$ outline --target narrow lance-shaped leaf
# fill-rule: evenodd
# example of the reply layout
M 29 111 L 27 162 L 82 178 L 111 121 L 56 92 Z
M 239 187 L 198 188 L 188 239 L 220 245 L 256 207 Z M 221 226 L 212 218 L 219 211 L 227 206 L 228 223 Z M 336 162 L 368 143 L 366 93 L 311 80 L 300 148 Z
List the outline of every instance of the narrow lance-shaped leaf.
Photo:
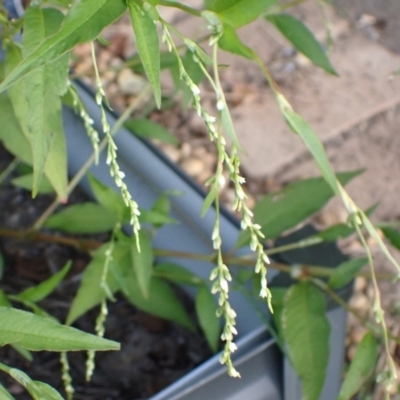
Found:
M 0 307 L 0 319 L 2 323 L 0 327 L 0 345 L 17 343 L 30 350 L 37 351 L 47 350 L 48 351 L 66 351 L 89 350 L 103 351 L 106 350 L 119 350 L 119 344 L 115 342 L 93 335 L 83 332 L 71 327 L 61 325 L 53 319 L 42 317 L 23 311 L 4 307 Z
M 346 285 L 353 279 L 355 275 L 361 268 L 367 264 L 368 261 L 365 257 L 360 259 L 355 259 L 349 260 L 341 264 L 334 269 L 333 273 L 330 278 L 328 283 L 330 287 L 334 289 L 338 289 Z
M 165 128 L 161 125 L 149 119 L 142 119 L 138 118 L 129 121 L 125 123 L 125 126 L 132 132 L 139 136 L 144 137 L 156 139 L 161 141 L 167 143 L 174 145 L 178 145 L 179 141 L 176 137 Z
M 384 235 L 389 241 L 396 249 L 400 250 L 400 233 L 399 231 L 392 228 L 390 228 L 386 227 L 381 229 Z
M 213 352 L 216 353 L 218 349 L 218 345 L 220 336 L 220 321 L 216 314 L 217 306 L 214 297 L 207 286 L 203 285 L 199 287 L 195 303 L 196 308 L 196 312 L 200 325 L 206 337 L 208 344 Z
M 102 286 L 102 278 L 105 265 L 105 253 L 109 246 L 108 242 L 94 253 L 91 261 L 84 271 L 78 291 L 73 300 L 66 322 L 69 325 L 86 312 L 101 303 L 108 296 Z M 122 268 L 131 269 L 130 254 L 130 247 L 124 243 L 115 243 L 113 247 L 112 257 L 112 261 L 117 265 L 123 276 L 125 272 Z M 106 283 L 111 293 L 116 292 L 120 287 L 117 279 L 110 268 L 106 277 Z
M 126 4 L 124 0 L 82 0 L 74 3 L 69 11 L 61 28 L 58 32 L 40 43 L 38 47 L 28 55 L 7 77 L 0 85 L 0 92 L 2 92 L 26 74 L 42 65 L 49 64 L 73 48 L 76 44 L 90 41 L 94 39 L 99 35 L 103 28 L 107 26 L 122 15 L 126 9 Z
M 133 29 L 135 33 L 136 43 L 137 49 L 147 76 L 152 87 L 157 107 L 160 107 L 161 103 L 160 69 L 159 39 L 156 25 L 148 12 L 139 8 L 139 5 L 132 0 L 128 0 L 128 5 L 132 21 Z
M 136 278 L 131 269 L 125 277 L 125 281 L 128 288 L 129 289 L 127 297 L 131 303 L 140 309 L 149 313 L 168 320 L 176 322 L 185 327 L 193 331 L 195 328 L 193 323 L 187 313 L 180 300 L 179 300 L 170 286 L 166 281 L 153 277 L 152 277 L 149 288 L 149 294 L 147 298 L 143 297 Z
M 144 298 L 148 298 L 154 258 L 153 257 L 153 250 L 151 241 L 145 232 L 139 231 L 140 245 L 140 253 L 138 250 L 136 244 L 134 240 L 132 241 L 131 250 L 131 255 L 132 263 L 136 278 L 141 292 Z
M 248 59 L 254 59 L 255 55 L 254 51 L 249 47 L 244 44 L 239 37 L 236 32 L 232 27 L 228 25 L 224 25 L 223 30 L 223 34 L 219 40 L 218 44 L 221 49 L 231 53 L 239 55 Z
M 202 279 L 187 269 L 180 265 L 168 262 L 164 262 L 156 265 L 154 269 L 154 276 L 161 278 L 166 279 L 174 283 L 191 285 L 198 286 L 204 283 Z
M 284 308 L 282 316 L 282 327 L 285 340 L 287 344 L 290 359 L 293 366 L 301 381 L 302 395 L 302 400 L 319 400 L 321 392 L 324 386 L 326 370 L 329 357 L 329 334 L 330 330 L 329 323 L 325 314 L 326 308 L 326 303 L 324 295 L 316 288 L 308 282 L 300 282 L 289 289 L 284 301 Z
M 33 358 L 31 352 L 25 348 L 18 344 L 12 344 L 11 346 L 27 360 L 30 362 L 34 359 Z M 0 290 L 0 306 L 5 307 L 11 308 L 13 306 L 12 305 L 3 290 Z
M 30 74 L 29 79 L 23 79 L 24 94 L 27 101 L 27 114 L 26 123 L 32 148 L 33 170 L 33 182 L 32 193 L 34 197 L 38 192 L 39 184 L 42 178 L 46 163 L 50 161 L 51 167 L 47 170 L 50 180 L 61 198 L 65 198 L 67 181 L 66 170 L 66 153 L 62 122 L 60 96 L 64 94 L 66 89 L 68 70 L 68 55 L 60 58 L 50 65 L 40 67 Z M 64 17 L 60 11 L 51 8 L 43 9 L 31 5 L 26 11 L 23 42 L 23 57 L 27 56 L 47 37 L 52 36 L 60 27 Z
M 8 151 L 26 163 L 30 165 L 32 164 L 32 155 L 30 143 L 22 130 L 21 126 L 14 112 L 12 104 L 6 93 L 0 93 L 0 120 L 1 124 L 0 135 L 0 139 Z
M 0 398 L 1 398 L 5 400 L 15 400 L 15 399 L 5 388 L 1 383 L 0 385 Z
M 130 213 L 129 209 L 125 204 L 121 195 L 97 179 L 93 174 L 89 173 L 88 178 L 91 189 L 98 202 L 110 212 L 116 214 L 119 222 L 125 221 L 125 216 L 127 216 L 129 222 L 130 217 Z
M 267 20 L 271 23 L 292 43 L 295 48 L 307 57 L 317 66 L 323 69 L 327 72 L 333 75 L 338 75 L 331 63 L 326 53 L 311 31 L 304 25 L 302 21 L 288 14 L 273 14 L 266 17 Z
M 45 184 L 36 188 L 40 193 L 45 192 L 52 192 L 47 183 L 48 179 L 60 198 L 65 197 L 67 180 L 66 169 L 66 153 L 65 140 L 62 129 L 61 122 L 61 110 L 60 101 L 57 93 L 62 93 L 65 87 L 68 70 L 67 58 L 63 57 L 64 58 L 46 69 L 46 79 L 52 77 L 51 82 L 59 90 L 55 95 L 46 113 L 47 114 L 54 110 L 54 115 L 51 116 L 51 121 L 55 122 L 54 127 L 58 128 L 54 134 L 49 150 L 47 162 L 44 166 L 44 176 L 41 181 L 47 178 Z M 35 79 L 27 80 L 25 78 L 20 80 L 9 89 L 9 94 L 17 121 L 20 126 L 17 131 L 13 130 L 13 135 L 7 135 L 7 131 L 5 131 L 6 139 L 10 144 L 12 140 L 6 136 L 18 135 L 20 139 L 14 138 L 18 145 L 8 148 L 12 153 L 19 157 L 25 162 L 31 165 L 33 164 L 33 158 L 31 144 L 31 135 L 28 128 L 28 119 L 31 114 L 36 118 L 37 107 L 40 102 L 32 109 L 29 108 L 27 99 L 25 95 L 25 82 L 28 82 L 28 86 L 32 86 Z M 14 43 L 10 43 L 7 49 L 5 69 L 8 75 L 22 59 L 21 48 Z M 33 175 L 24 179 L 20 178 L 16 183 L 31 191 L 33 187 Z M 41 93 L 31 93 L 30 97 L 36 98 L 41 96 Z M 43 88 L 43 85 L 34 86 L 34 92 Z M 14 118 L 14 114 L 8 113 L 9 118 Z M 60 22 L 59 16 L 54 19 L 53 23 L 58 20 Z M 51 15 L 53 10 L 49 10 Z M 22 132 L 24 137 L 20 137 Z M 48 15 L 49 11 L 44 12 Z M 51 90 L 54 90 L 52 85 Z
M 53 215 L 46 221 L 45 226 L 48 228 L 55 229 L 70 233 L 83 234 L 89 234 L 105 232 L 111 230 L 118 221 L 117 215 L 99 204 L 88 202 L 79 204 L 72 205 Z
M 338 400 L 349 400 L 364 386 L 366 382 L 371 376 L 376 366 L 378 351 L 378 344 L 372 333 L 368 332 L 364 336 L 357 349 L 341 388 L 338 398 Z
M 216 0 L 213 4 L 211 10 L 218 14 L 219 18 L 236 29 L 248 24 L 257 18 L 269 7 L 276 3 L 278 0 Z
M 7 373 L 25 388 L 30 394 L 34 400 L 44 400 L 42 399 L 51 400 L 63 400 L 62 396 L 55 389 L 48 385 L 42 382 L 33 380 L 26 374 L 22 371 L 15 368 L 11 368 L 1 363 L 0 364 L 0 369 Z M 5 399 L 12 398 L 13 397 L 5 397 Z
M 273 312 L 272 316 L 277 332 L 280 337 L 281 344 L 283 341 L 282 315 L 284 308 L 284 300 L 288 289 L 280 287 L 271 287 L 272 302 Z
M 33 183 L 33 174 L 28 174 L 12 179 L 11 183 L 15 186 L 18 187 L 22 188 L 28 191 L 32 191 Z M 38 193 L 43 194 L 49 194 L 54 193 L 54 189 L 53 187 L 46 176 L 44 176 L 41 181 L 38 188 Z
M 26 139 L 29 140 L 28 123 L 27 119 L 28 115 L 28 106 L 24 91 L 24 80 L 22 79 L 16 83 L 16 84 L 9 88 L 8 93 L 10 99 L 14 110 L 14 113 L 17 118 L 22 129 Z M 5 69 L 6 76 L 21 62 L 22 58 L 22 50 L 20 46 L 11 41 L 6 50 Z
M 277 97 L 280 108 L 287 122 L 294 132 L 300 136 L 313 156 L 323 176 L 330 185 L 335 193 L 335 194 L 342 195 L 335 175 L 327 156 L 321 141 L 305 120 L 299 115 L 292 110 L 283 95 L 278 94 Z
M 39 285 L 29 288 L 17 295 L 22 300 L 33 302 L 37 302 L 42 300 L 45 298 L 55 290 L 64 278 L 69 271 L 71 266 L 71 262 L 68 262 L 61 270 L 49 278 L 39 284 Z

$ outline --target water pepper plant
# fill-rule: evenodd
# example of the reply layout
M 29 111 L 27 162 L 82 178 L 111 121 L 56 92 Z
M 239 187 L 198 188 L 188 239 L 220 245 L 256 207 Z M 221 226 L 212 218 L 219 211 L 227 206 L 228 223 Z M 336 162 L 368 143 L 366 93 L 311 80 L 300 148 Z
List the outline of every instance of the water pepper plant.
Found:
M 372 377 L 377 376 L 388 394 L 396 378 L 396 370 L 390 348 L 390 341 L 400 342 L 387 329 L 371 253 L 364 235 L 373 237 L 396 271 L 393 277 L 397 279 L 400 269 L 369 217 L 371 210 L 362 211 L 343 188 L 358 172 L 335 174 L 320 140 L 303 118 L 295 112 L 274 81 L 268 69 L 256 52 L 240 39 L 237 30 L 260 18 L 276 27 L 295 49 L 309 58 L 314 65 L 332 75 L 337 74 L 325 50 L 302 21 L 289 14 L 291 4 L 273 0 L 206 0 L 199 10 L 177 1 L 159 0 L 33 0 L 19 19 L 9 19 L 5 8 L 0 5 L 1 41 L 5 54 L 0 77 L 0 140 L 15 159 L 0 177 L 4 181 L 19 162 L 30 166 L 32 172 L 13 180 L 15 184 L 31 190 L 33 198 L 44 191 L 54 193 L 55 201 L 27 232 L 0 229 L 0 235 L 63 243 L 87 251 L 91 256 L 64 326 L 46 313 L 36 303 L 49 295 L 64 278 L 69 269 L 69 265 L 47 280 L 16 295 L 0 292 L 0 345 L 10 345 L 28 357 L 31 351 L 60 351 L 67 399 L 73 399 L 74 389 L 68 371 L 67 351 L 87 350 L 87 380 L 95 368 L 95 351 L 118 350 L 118 344 L 103 338 L 108 303 L 120 292 L 136 307 L 195 330 L 193 322 L 171 288 L 170 282 L 196 287 L 196 311 L 199 323 L 212 350 L 218 351 L 221 338 L 223 345 L 220 359 L 232 377 L 240 377 L 230 357 L 235 350 L 236 314 L 229 301 L 231 288 L 244 288 L 247 281 L 253 282 L 252 296 L 267 302 L 275 324 L 269 327 L 301 378 L 303 399 L 318 400 L 324 384 L 329 353 L 329 326 L 326 316 L 326 295 L 356 314 L 370 330 L 363 339 L 349 368 L 339 396 L 341 400 L 349 399 Z M 168 251 L 152 247 L 152 237 L 162 225 L 176 222 L 170 216 L 170 193 L 166 193 L 146 209 L 140 209 L 124 180 L 124 171 L 120 168 L 114 136 L 138 106 L 146 100 L 150 91 L 158 108 L 162 106 L 161 68 L 171 67 L 178 88 L 203 120 L 218 156 L 214 174 L 207 180 L 208 194 L 204 201 L 203 214 L 213 205 L 217 213 L 211 238 L 215 252 L 209 255 L 179 252 L 183 265 L 157 262 L 157 257 L 168 255 Z M 258 65 L 275 96 L 283 117 L 294 134 L 301 138 L 318 166 L 322 176 L 290 184 L 279 192 L 268 194 L 251 210 L 247 205 L 240 165 L 243 148 L 238 140 L 221 83 L 218 56 L 221 50 L 249 59 Z M 107 120 L 108 103 L 97 66 L 94 41 L 103 41 L 101 31 L 126 13 L 130 15 L 140 68 L 150 83 L 112 127 Z M 366 251 L 366 257 L 345 262 L 333 270 L 318 266 L 290 266 L 278 263 L 268 257 L 280 252 L 336 240 L 353 234 L 358 236 Z M 71 80 L 69 62 L 72 50 L 81 43 L 91 43 L 95 77 L 95 98 L 102 116 L 102 132 L 97 132 Z M 319 211 L 334 194 L 341 199 L 348 213 L 348 223 L 335 225 L 294 244 L 265 248 L 266 240 L 275 239 Z M 78 174 L 69 181 L 67 175 L 67 158 L 62 116 L 62 105 L 71 106 L 82 119 L 93 146 L 93 155 Z M 220 229 L 220 189 L 227 184 L 226 175 L 234 188 L 235 198 L 233 210 L 241 214 L 241 233 L 235 249 L 248 248 L 251 253 L 240 257 L 223 253 Z M 373 307 L 375 321 L 365 321 L 336 294 L 335 290 L 348 284 L 366 263 L 370 268 L 368 274 L 375 288 Z M 106 151 L 109 171 L 119 189 L 117 193 L 89 174 L 90 187 L 97 202 L 68 205 L 68 197 L 102 151 Z M 204 21 L 206 28 L 201 39 L 187 37 L 162 17 L 165 7 L 175 8 Z M 32 380 L 24 373 L 0 362 L 0 369 L 21 383 L 35 399 L 62 399 L 57 391 L 44 383 Z M 95 328 L 97 335 L 90 335 L 70 327 L 75 320 L 95 306 L 101 306 Z M 183 268 L 185 258 L 205 259 L 216 263 L 207 281 Z M 267 281 L 267 267 L 289 273 L 296 281 L 288 288 L 270 288 Z M 215 115 L 211 114 L 203 105 L 199 83 L 204 78 L 215 93 Z M 399 247 L 399 231 L 386 227 L 382 231 L 392 244 Z M 81 235 L 109 232 L 109 239 L 102 243 Z M 42 232 L 44 228 L 76 235 L 66 237 Z M 384 362 L 377 365 L 378 348 L 384 348 Z M 20 311 L 12 305 L 20 302 L 33 312 Z M 0 391 L 5 398 L 14 398 L 1 385 Z M 130 122 L 139 131 L 147 124 Z M 232 266 L 242 267 L 240 273 L 233 272 Z M 166 56 L 173 62 L 162 63 Z

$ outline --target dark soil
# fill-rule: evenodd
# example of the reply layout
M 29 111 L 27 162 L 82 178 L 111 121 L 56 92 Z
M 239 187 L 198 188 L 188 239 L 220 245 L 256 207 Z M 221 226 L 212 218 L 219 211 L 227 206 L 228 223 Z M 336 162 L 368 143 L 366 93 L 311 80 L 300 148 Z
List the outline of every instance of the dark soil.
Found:
M 117 301 L 109 304 L 109 313 L 106 325 L 106 338 L 121 342 L 121 352 L 98 352 L 96 356 L 96 369 L 91 382 L 85 382 L 85 372 L 86 352 L 68 353 L 75 391 L 74 400 L 122 400 L 147 399 L 185 374 L 210 356 L 210 352 L 203 336 L 198 333 L 193 333 L 178 325 L 144 313 L 134 307 L 121 297 L 117 296 Z M 90 258 L 88 254 L 54 243 L 35 243 L 10 238 L 0 237 L 0 251 L 5 261 L 4 274 L 0 281 L 0 287 L 6 294 L 15 294 L 30 286 L 37 284 L 62 268 L 68 260 L 72 260 L 71 272 L 51 296 L 38 304 L 61 322 L 65 321 L 72 299 L 78 288 L 80 276 Z M 0 188 L 0 228 L 26 229 L 32 225 L 53 199 L 49 196 L 40 196 L 33 201 L 27 191 L 16 188 L 9 184 L 3 184 Z M 48 352 L 35 352 L 33 363 L 26 360 L 9 346 L 4 346 L 0 351 L 1 362 L 24 371 L 33 379 L 45 382 L 56 388 L 64 395 L 59 358 L 59 354 Z M 24 389 L 6 374 L 0 373 L 0 381 L 18 400 L 32 399 Z M 94 309 L 78 320 L 74 326 L 87 332 L 93 333 L 98 309 Z M 191 314 L 194 314 L 192 302 L 182 290 L 177 288 L 177 292 Z M 4 169 L 10 159 L 4 151 L 0 149 L 0 171 Z M 78 191 L 71 196 L 70 202 L 82 201 L 86 196 Z

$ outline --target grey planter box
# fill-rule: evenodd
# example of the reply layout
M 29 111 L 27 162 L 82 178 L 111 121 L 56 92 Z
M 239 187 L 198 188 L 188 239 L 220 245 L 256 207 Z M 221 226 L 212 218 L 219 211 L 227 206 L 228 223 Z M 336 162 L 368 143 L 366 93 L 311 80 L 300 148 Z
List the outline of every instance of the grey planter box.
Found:
M 241 294 L 234 292 L 230 296 L 232 305 L 238 314 L 237 325 L 238 333 L 237 340 L 238 350 L 233 357 L 235 365 L 242 375 L 242 379 L 233 379 L 227 376 L 225 367 L 220 365 L 218 354 L 155 396 L 150 400 L 191 400 L 211 398 L 221 400 L 237 400 L 241 399 L 262 400 L 301 400 L 300 382 L 287 361 L 282 356 L 256 311 Z M 166 190 L 177 189 L 183 192 L 183 196 L 173 198 L 172 216 L 179 221 L 179 225 L 164 226 L 154 238 L 154 246 L 167 249 L 209 254 L 213 250 L 210 239 L 216 212 L 212 209 L 201 219 L 200 213 L 205 193 L 174 164 L 149 143 L 134 136 L 123 127 L 115 137 L 120 165 L 126 176 L 125 180 L 133 196 L 140 206 L 147 208 Z M 326 382 L 321 400 L 335 400 L 340 386 L 344 355 L 344 344 L 347 316 L 346 311 L 340 308 L 334 308 L 327 312 L 332 331 L 330 341 L 331 353 Z M 70 109 L 64 109 L 64 121 L 68 148 L 70 173 L 74 175 L 92 153 L 92 146 L 87 136 L 81 121 Z M 240 233 L 239 223 L 225 211 L 221 214 L 221 230 L 224 250 L 231 249 Z M 77 89 L 95 123 L 95 128 L 101 131 L 100 112 L 90 92 L 78 84 Z M 91 172 L 106 184 L 115 187 L 105 162 L 105 156 L 102 155 L 98 166 L 92 167 Z M 191 260 L 184 260 L 184 266 L 207 279 L 213 266 L 209 263 Z M 291 257 L 300 257 L 296 252 L 281 256 L 282 260 L 291 263 Z M 279 277 L 276 271 L 271 270 L 268 275 L 269 282 Z M 116 118 L 111 113 L 107 116 L 112 126 Z M 311 252 L 302 262 L 313 262 Z M 340 253 L 336 249 L 333 253 L 340 257 Z M 180 259 L 168 259 L 182 263 Z

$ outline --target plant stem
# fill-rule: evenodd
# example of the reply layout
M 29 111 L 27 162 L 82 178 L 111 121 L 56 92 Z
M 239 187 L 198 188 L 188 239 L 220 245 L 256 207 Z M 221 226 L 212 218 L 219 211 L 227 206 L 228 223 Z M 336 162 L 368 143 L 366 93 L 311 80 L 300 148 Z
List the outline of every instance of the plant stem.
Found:
M 285 245 L 280 246 L 269 249 L 266 249 L 265 252 L 268 256 L 274 254 L 306 247 L 316 245 L 323 242 L 323 239 L 318 237 L 312 237 L 305 239 L 298 242 L 292 243 Z
M 23 240 L 29 240 L 35 242 L 44 242 L 57 243 L 63 245 L 70 246 L 85 252 L 90 252 L 100 247 L 103 243 L 97 240 L 81 238 L 58 236 L 30 230 L 22 231 L 0 228 L 0 236 L 17 238 Z M 203 254 L 155 248 L 153 253 L 158 257 L 175 257 L 185 259 L 191 259 L 214 263 L 216 254 Z M 300 276 L 306 276 L 327 277 L 331 276 L 334 270 L 333 268 L 311 265 L 296 265 L 295 267 L 300 269 Z M 225 254 L 223 257 L 224 262 L 232 266 L 243 267 L 253 267 L 255 262 L 254 255 L 248 255 L 236 257 Z M 270 267 L 279 271 L 291 274 L 293 267 L 289 265 L 272 261 Z M 377 278 L 383 280 L 393 280 L 394 276 L 391 274 L 376 274 Z M 370 279 L 371 275 L 367 272 L 358 272 L 356 276 L 364 277 Z
M 13 172 L 20 162 L 21 161 L 17 158 L 15 158 L 0 175 L 0 184 L 2 184 L 3 183 L 5 179 L 7 179 L 9 175 Z
M 147 96 L 150 91 L 150 86 L 146 86 L 138 96 L 129 106 L 118 119 L 111 130 L 110 134 L 113 136 L 118 132 L 125 122 L 130 116 L 134 110 L 138 107 Z M 89 169 L 95 161 L 95 154 L 93 153 L 81 168 L 70 182 L 67 188 L 67 193 L 68 195 L 72 192 Z M 34 225 L 32 229 L 34 231 L 38 231 L 49 217 L 53 213 L 60 203 L 60 199 L 56 198 L 53 202 L 45 211 L 39 218 Z M 107 137 L 104 137 L 99 145 L 98 151 L 101 152 L 104 150 L 108 143 Z

